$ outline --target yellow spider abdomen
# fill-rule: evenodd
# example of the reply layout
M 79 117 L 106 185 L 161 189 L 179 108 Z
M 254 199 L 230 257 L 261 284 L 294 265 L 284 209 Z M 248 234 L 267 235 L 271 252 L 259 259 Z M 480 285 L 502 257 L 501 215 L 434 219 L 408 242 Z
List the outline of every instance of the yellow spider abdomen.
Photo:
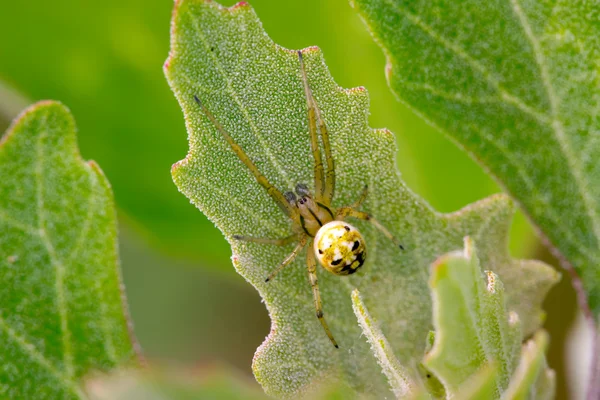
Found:
M 366 248 L 364 239 L 358 230 L 351 225 L 343 221 L 331 221 L 320 228 L 315 237 L 314 242 L 314 248 L 315 254 L 322 266 L 331 273 L 338 275 L 347 275 L 352 274 L 358 270 L 363 264 L 366 258 Z

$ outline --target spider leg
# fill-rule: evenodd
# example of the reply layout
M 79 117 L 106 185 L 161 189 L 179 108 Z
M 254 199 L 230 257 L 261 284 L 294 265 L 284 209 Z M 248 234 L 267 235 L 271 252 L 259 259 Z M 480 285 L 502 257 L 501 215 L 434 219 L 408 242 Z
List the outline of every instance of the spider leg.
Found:
M 194 99 L 201 108 L 204 113 L 217 129 L 228 143 L 239 159 L 243 162 L 253 175 L 258 183 L 262 186 L 287 216 L 297 222 L 299 221 L 298 212 L 286 199 L 282 193 L 272 184 L 268 180 L 259 170 L 242 148 L 236 143 L 214 116 L 199 99 L 198 96 L 194 95 Z
M 320 151 L 317 128 L 317 115 L 316 107 L 308 81 L 301 51 L 298 51 L 298 55 L 301 71 L 307 105 L 310 137 L 311 148 L 314 160 L 314 177 L 315 197 L 318 202 L 322 202 L 324 198 L 325 180 L 324 169 Z
M 324 318 L 322 307 L 322 302 L 321 300 L 316 271 L 316 261 L 314 252 L 310 250 L 312 250 L 312 240 L 307 253 L 307 265 L 310 283 L 313 291 L 314 303 L 316 311 L 316 315 L 333 345 L 337 348 L 339 347 L 332 334 Z
M 307 240 L 306 235 L 303 235 L 298 243 L 294 249 L 280 264 L 266 279 L 265 282 L 269 282 L 271 280 L 284 268 L 292 262 L 293 262 L 301 250 L 305 247 Z M 309 248 L 309 253 L 311 252 Z
M 356 202 L 351 205 L 350 208 L 357 209 L 360 207 L 365 200 L 368 194 L 368 185 L 365 185 L 362 192 L 360 197 L 358 198 Z
M 324 121 L 321 116 L 319 109 L 311 95 L 312 100 L 314 104 L 316 117 L 319 123 L 319 129 L 322 137 L 324 153 L 327 166 L 326 177 L 323 195 L 323 202 L 328 206 L 330 205 L 333 199 L 335 188 L 335 171 L 334 160 L 331 152 L 331 148 L 329 138 L 329 133 Z
M 293 234 L 287 237 L 278 239 L 262 238 L 251 237 L 239 235 L 233 235 L 233 239 L 244 241 L 263 244 L 267 244 L 279 246 L 284 246 L 289 244 L 299 239 L 297 234 Z
M 351 217 L 368 221 L 371 223 L 396 245 L 401 249 L 404 250 L 404 248 L 400 242 L 378 221 L 369 214 L 355 209 L 351 207 L 342 207 L 337 210 L 336 216 L 336 220 L 342 220 L 346 217 Z

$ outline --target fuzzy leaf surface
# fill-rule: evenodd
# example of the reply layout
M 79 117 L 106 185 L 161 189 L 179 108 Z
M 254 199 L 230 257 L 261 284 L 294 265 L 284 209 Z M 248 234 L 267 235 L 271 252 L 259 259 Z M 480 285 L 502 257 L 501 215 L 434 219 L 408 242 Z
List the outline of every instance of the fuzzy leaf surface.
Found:
M 538 331 L 534 339 L 528 342 L 521 352 L 521 323 L 517 314 L 505 307 L 505 287 L 496 274 L 490 271 L 482 272 L 473 241 L 466 237 L 463 252 L 453 252 L 441 257 L 434 263 L 430 283 L 434 306 L 435 343 L 424 359 L 424 364 L 444 385 L 448 398 L 465 396 L 474 383 L 480 383 L 486 391 L 490 390 L 489 379 L 476 377 L 485 369 L 496 370 L 490 377 L 493 384 L 493 395 L 484 398 L 522 398 L 516 393 L 532 393 L 534 398 L 545 397 L 537 393 L 535 382 L 543 367 L 543 374 L 554 374 L 545 368 L 544 354 L 548 340 L 546 332 Z
M 576 1 L 564 2 L 529 0 L 476 1 L 420 0 L 354 0 L 354 4 L 366 21 L 388 58 L 387 77 L 393 91 L 427 120 L 452 137 L 490 171 L 518 202 L 551 243 L 575 268 L 581 277 L 592 308 L 597 314 L 600 310 L 600 166 L 600 68 L 598 62 L 600 39 L 599 9 L 596 2 Z
M 232 247 L 234 268 L 260 292 L 272 318 L 272 331 L 256 353 L 252 366 L 256 377 L 270 395 L 291 398 L 308 392 L 315 382 L 342 379 L 358 392 L 379 396 L 390 395 L 388 385 L 358 325 L 352 309 L 351 292 L 359 288 L 366 306 L 393 348 L 397 359 L 406 366 L 422 356 L 431 323 L 431 302 L 427 284 L 430 264 L 440 255 L 461 246 L 463 236 L 470 235 L 481 244 L 480 258 L 506 282 L 508 303 L 517 310 L 529 333 L 539 325 L 542 315 L 539 307 L 545 293 L 559 275 L 543 263 L 510 259 L 506 249 L 507 231 L 514 208 L 506 196 L 494 196 L 453 214 L 443 215 L 434 211 L 403 184 L 395 167 L 395 141 L 390 132 L 368 127 L 369 99 L 363 88 L 345 90 L 337 86 L 328 71 L 321 53 L 316 47 L 304 50 L 308 79 L 321 113 L 328 127 L 337 176 L 333 208 L 354 203 L 367 183 L 371 191 L 362 209 L 372 214 L 405 244 L 403 253 L 368 223 L 356 222 L 369 247 L 369 258 L 361 272 L 349 277 L 338 277 L 318 269 L 325 315 L 341 348 L 333 348 L 316 318 L 303 253 L 271 282 L 265 283 L 266 276 L 291 252 L 293 245 L 281 247 L 236 241 L 232 235 L 278 238 L 290 235 L 290 222 L 257 182 L 195 102 L 194 95 L 200 99 L 270 181 L 283 192 L 294 188 L 298 182 L 314 186 L 306 106 L 297 53 L 277 46 L 264 31 L 254 11 L 245 2 L 228 9 L 213 2 L 200 0 L 177 1 L 172 24 L 170 55 L 165 64 L 165 74 L 183 110 L 191 148 L 186 158 L 175 165 L 171 173 L 178 188 L 221 229 Z
M 63 104 L 48 101 L 38 103 L 27 109 L 11 126 L 0 142 L 0 272 L 1 283 L 0 294 L 0 397 L 10 399 L 41 398 L 75 399 L 84 397 L 80 384 L 81 378 L 94 371 L 107 371 L 133 361 L 134 353 L 122 296 L 117 252 L 115 211 L 110 186 L 96 163 L 82 161 L 78 151 L 73 117 Z

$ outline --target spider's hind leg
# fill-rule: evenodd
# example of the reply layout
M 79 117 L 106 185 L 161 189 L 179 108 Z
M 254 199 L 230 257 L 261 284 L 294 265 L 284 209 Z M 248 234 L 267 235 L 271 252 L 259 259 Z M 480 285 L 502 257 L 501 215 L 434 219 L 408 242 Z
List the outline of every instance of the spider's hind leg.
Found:
M 306 245 L 307 239 L 305 235 L 303 235 L 294 249 L 280 264 L 266 279 L 265 282 L 268 282 L 274 278 L 281 270 L 294 261 L 297 256 L 300 252 Z

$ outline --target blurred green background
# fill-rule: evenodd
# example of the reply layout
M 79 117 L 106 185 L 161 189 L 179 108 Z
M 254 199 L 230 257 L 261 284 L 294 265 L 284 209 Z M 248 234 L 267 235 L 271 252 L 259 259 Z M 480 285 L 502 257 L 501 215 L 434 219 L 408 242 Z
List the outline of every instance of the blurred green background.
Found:
M 195 365 L 228 364 L 250 374 L 251 355 L 269 331 L 269 318 L 255 291 L 236 274 L 230 262 L 231 250 L 219 231 L 177 191 L 170 177 L 170 165 L 186 156 L 187 144 L 182 114 L 163 76 L 162 65 L 169 51 L 169 30 L 172 2 L 167 0 L 42 1 L 32 0 L 25 2 L 3 1 L 0 7 L 0 117 L 10 118 L 27 102 L 11 93 L 11 88 L 28 100 L 55 99 L 65 102 L 75 116 L 79 130 L 79 142 L 83 158 L 97 160 L 112 184 L 120 217 L 122 267 L 131 313 L 138 337 L 148 359 Z M 293 50 L 317 44 L 323 51 L 332 74 L 341 87 L 366 86 L 371 96 L 371 126 L 389 128 L 396 135 L 398 147 L 397 164 L 406 183 L 439 211 L 451 212 L 501 189 L 465 153 L 396 100 L 388 88 L 384 76 L 385 57 L 347 0 L 295 0 L 291 1 L 253 0 L 252 4 L 274 42 Z M 559 287 L 549 294 L 547 327 L 553 336 L 550 363 L 559 373 L 559 394 L 564 398 L 566 391 L 562 378 L 564 337 L 573 318 L 574 296 L 566 278 Z M 514 256 L 540 258 L 553 263 L 520 213 L 512 228 L 511 249 Z M 236 2 L 222 0 L 228 7 Z

